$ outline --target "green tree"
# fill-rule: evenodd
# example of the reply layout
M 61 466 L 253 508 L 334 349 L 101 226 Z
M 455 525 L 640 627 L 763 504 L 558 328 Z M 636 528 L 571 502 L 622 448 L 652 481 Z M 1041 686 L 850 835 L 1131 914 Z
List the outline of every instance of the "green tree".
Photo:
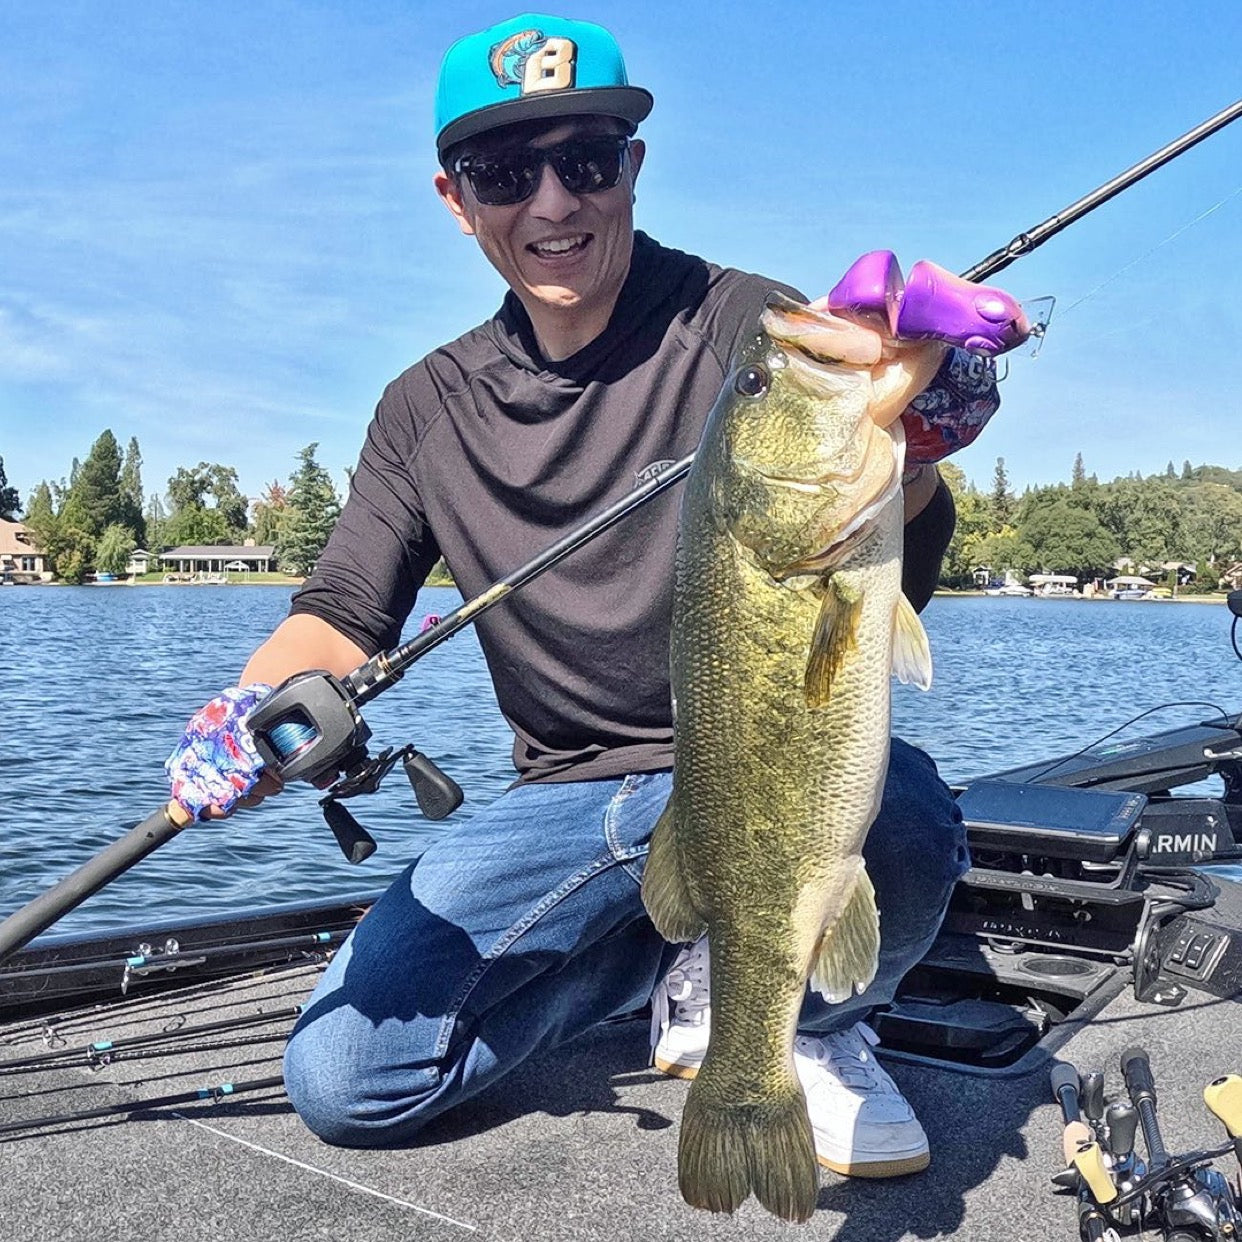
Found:
M 128 526 L 117 523 L 109 525 L 102 533 L 95 547 L 95 565 L 97 570 L 105 573 L 120 574 L 125 572 L 130 557 L 137 545 L 132 532 Z
M 70 485 L 70 492 L 80 508 L 82 529 L 92 537 L 98 537 L 107 526 L 122 519 L 123 504 L 120 486 L 121 452 L 112 431 L 106 430 L 99 435 Z
M 1182 515 L 1178 494 L 1165 480 L 1153 478 L 1144 486 L 1139 489 L 1131 519 L 1129 546 L 1123 550 L 1142 566 L 1153 567 L 1180 555 L 1182 539 Z
M 53 561 L 58 543 L 58 522 L 55 504 L 50 485 L 45 481 L 41 481 L 32 494 L 27 504 L 24 524 L 34 540 L 36 546 L 41 554 L 48 558 L 49 562 Z
M 1036 562 L 1044 571 L 1073 574 L 1081 578 L 1090 578 L 1106 576 L 1118 554 L 1118 546 L 1115 540 L 1094 515 L 1062 499 L 1052 504 L 1040 506 L 1020 527 L 1021 536 L 1032 552 Z
M 281 565 L 291 573 L 305 575 L 311 572 L 329 537 L 340 512 L 340 501 L 329 474 L 316 460 L 315 453 L 318 445 L 315 441 L 299 452 L 300 465 L 291 476 L 287 510 L 280 522 L 277 554 Z
M 166 539 L 164 533 L 167 523 L 167 514 L 159 494 L 153 492 L 147 504 L 145 519 L 145 527 L 146 537 L 144 546 L 150 551 L 158 551 L 170 545 Z
M 950 461 L 939 463 L 939 470 L 952 496 L 956 512 L 956 521 L 954 531 L 942 563 L 940 580 L 945 586 L 970 586 L 973 571 L 981 562 L 971 559 L 971 539 L 977 540 L 991 530 L 991 515 L 989 506 L 973 486 L 968 483 L 962 469 Z
M 177 510 L 163 524 L 163 538 L 168 546 L 228 544 L 236 539 L 238 533 L 228 526 L 223 515 L 218 509 L 192 506 L 187 505 Z
M 994 528 L 998 530 L 1011 523 L 1014 515 L 1015 502 L 1011 492 L 1003 457 L 997 457 L 990 500 L 991 510 Z
M 999 576 L 1010 570 L 1022 576 L 1037 563 L 1033 551 L 1013 527 L 1007 526 L 998 531 L 992 530 L 980 535 L 971 536 L 966 539 L 965 552 L 972 566 L 989 566 L 995 575 Z
M 256 543 L 260 545 L 276 545 L 279 541 L 280 523 L 288 508 L 288 498 L 286 490 L 278 480 L 274 480 L 267 488 L 262 496 L 253 504 L 253 532 Z
M 144 495 L 141 475 L 142 457 L 136 437 L 130 437 L 119 475 L 119 487 L 123 505 L 122 520 L 133 535 L 137 545 L 144 545 L 147 540 L 146 523 L 144 515 Z
M 246 531 L 248 503 L 238 488 L 237 474 L 234 468 L 201 461 L 195 468 L 180 467 L 168 483 L 168 496 L 172 510 L 162 534 L 164 541 L 170 545 L 240 541 Z M 191 533 L 209 533 L 211 538 L 186 537 Z
M 1235 559 L 1242 555 L 1242 493 L 1217 483 L 1196 483 L 1184 489 L 1181 496 L 1182 530 L 1182 550 L 1188 554 L 1186 559 L 1216 563 Z
M 1076 490 L 1084 486 L 1086 482 L 1086 474 L 1082 455 L 1079 451 L 1075 457 L 1072 469 L 1071 483 L 1071 487 Z
M 8 485 L 3 458 L 0 456 L 0 519 L 15 520 L 20 513 L 20 498 L 16 488 Z
M 78 491 L 71 486 L 63 495 L 63 500 L 57 513 L 55 550 L 52 555 L 54 571 L 59 578 L 70 583 L 81 583 L 92 568 L 96 541 L 89 528 L 90 517 Z

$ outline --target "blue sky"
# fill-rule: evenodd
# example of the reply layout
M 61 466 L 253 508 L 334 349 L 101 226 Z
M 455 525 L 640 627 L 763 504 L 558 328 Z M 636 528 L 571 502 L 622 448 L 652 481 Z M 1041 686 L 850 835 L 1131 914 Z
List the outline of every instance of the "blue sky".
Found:
M 341 484 L 384 384 L 421 355 L 493 312 L 503 288 L 433 196 L 431 110 L 438 60 L 452 39 L 517 12 L 516 5 L 369 0 L 117 0 L 113 3 L 9 0 L 0 15 L 0 458 L 24 498 L 41 478 L 62 478 L 104 428 L 141 442 L 147 491 L 162 490 L 174 468 L 204 460 L 234 465 L 248 495 L 289 474 L 308 442 Z M 1242 7 L 1233 0 L 1016 4 L 796 2 L 770 8 L 726 0 L 708 5 L 577 4 L 563 12 L 609 25 L 624 47 L 631 79 L 655 93 L 637 205 L 638 224 L 664 242 L 822 294 L 863 250 L 892 248 L 906 267 L 925 256 L 958 271 L 1242 96 Z M 985 489 L 1000 455 L 1015 486 L 1068 479 L 1076 452 L 1098 477 L 1162 470 L 1169 459 L 1242 466 L 1238 276 L 1242 245 L 1242 122 L 1237 122 L 1011 267 L 999 281 L 1021 298 L 1055 294 L 1059 311 L 1040 357 L 1012 361 L 1001 414 L 958 462 Z

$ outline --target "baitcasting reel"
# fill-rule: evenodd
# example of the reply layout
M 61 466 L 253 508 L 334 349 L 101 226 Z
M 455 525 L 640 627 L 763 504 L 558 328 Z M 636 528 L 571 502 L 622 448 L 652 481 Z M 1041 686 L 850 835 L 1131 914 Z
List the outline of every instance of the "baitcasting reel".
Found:
M 1118 1242 L 1119 1230 L 1132 1231 L 1148 1227 L 1157 1228 L 1166 1242 L 1237 1242 L 1242 1235 L 1242 1198 L 1211 1161 L 1232 1152 L 1242 1165 L 1242 1078 L 1234 1073 L 1215 1080 L 1204 1090 L 1204 1102 L 1230 1135 L 1230 1142 L 1217 1148 L 1174 1156 L 1166 1151 L 1156 1112 L 1156 1090 L 1147 1052 L 1134 1046 L 1121 1054 L 1120 1065 L 1130 1102 L 1104 1100 L 1104 1074 L 1096 1070 L 1081 1078 L 1075 1066 L 1059 1061 L 1051 1070 L 1051 1084 L 1065 1123 L 1062 1144 L 1067 1167 L 1053 1178 L 1055 1184 L 1077 1194 L 1080 1236 L 1090 1242 Z M 1135 1152 L 1135 1138 L 1140 1125 L 1147 1150 L 1146 1163 Z
M 341 803 L 343 799 L 375 792 L 396 763 L 401 762 L 423 816 L 440 821 L 460 806 L 465 797 L 459 785 L 412 745 L 390 748 L 373 757 L 366 750 L 372 734 L 357 706 L 375 693 L 356 690 L 353 684 L 366 665 L 344 681 L 323 670 L 299 672 L 282 683 L 247 717 L 246 723 L 265 766 L 284 782 L 299 781 L 319 785 L 332 781 L 319 804 L 347 860 L 360 864 L 376 850 L 376 842 Z

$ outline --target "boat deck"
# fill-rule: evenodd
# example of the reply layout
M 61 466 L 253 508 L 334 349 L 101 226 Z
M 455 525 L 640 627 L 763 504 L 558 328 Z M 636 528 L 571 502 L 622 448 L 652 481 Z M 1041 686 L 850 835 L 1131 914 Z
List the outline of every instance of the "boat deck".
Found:
M 934 1160 L 928 1172 L 898 1181 L 868 1182 L 825 1174 L 815 1217 L 799 1231 L 749 1202 L 730 1220 L 685 1207 L 675 1185 L 678 1120 L 688 1085 L 648 1068 L 647 1022 L 639 1017 L 602 1028 L 532 1063 L 431 1128 L 417 1145 L 387 1152 L 337 1149 L 319 1142 L 294 1115 L 278 1086 L 222 1100 L 150 1110 L 140 1101 L 228 1081 L 254 1081 L 278 1075 L 283 1036 L 320 967 L 304 964 L 85 1013 L 54 1025 L 68 1047 L 233 1018 L 253 1019 L 254 1026 L 173 1038 L 166 1054 L 90 1067 L 0 1071 L 0 1124 L 132 1102 L 128 1114 L 0 1135 L 0 1236 L 9 1242 L 365 1239 L 369 1242 L 479 1238 L 499 1240 L 836 1238 L 843 1242 L 882 1242 L 943 1237 L 1068 1242 L 1078 1236 L 1074 1201 L 1049 1186 L 1059 1161 L 1061 1119 L 1050 1097 L 1047 1060 L 1020 1076 L 992 1077 L 903 1062 L 889 1064 L 929 1132 Z M 1125 1047 L 1140 1042 L 1151 1052 L 1167 1146 L 1174 1153 L 1221 1143 L 1225 1134 L 1202 1105 L 1201 1090 L 1213 1077 L 1242 1068 L 1238 1004 L 1191 992 L 1177 1009 L 1140 1005 L 1127 990 L 1086 1025 L 1064 1023 L 1057 1052 L 1083 1069 L 1106 1069 L 1110 1096 L 1122 1088 L 1116 1058 Z M 47 1052 L 44 1021 L 17 1021 L 0 1028 L 0 1062 Z

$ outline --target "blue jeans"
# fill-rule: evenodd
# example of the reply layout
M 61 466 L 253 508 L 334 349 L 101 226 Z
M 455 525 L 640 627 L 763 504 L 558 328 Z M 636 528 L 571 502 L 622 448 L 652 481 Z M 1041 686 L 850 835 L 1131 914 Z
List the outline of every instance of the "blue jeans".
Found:
M 611 780 L 518 786 L 471 819 L 444 832 L 369 911 L 329 966 L 290 1038 L 284 1060 L 289 1099 L 309 1127 L 328 1142 L 351 1146 L 386 1146 L 409 1140 L 429 1120 L 487 1087 L 532 1054 L 644 1005 L 677 953 L 655 931 L 642 906 L 640 884 L 650 834 L 671 790 L 671 774 L 664 772 Z M 876 979 L 863 995 L 833 1006 L 808 993 L 802 1029 L 823 1032 L 849 1027 L 875 1006 L 890 1002 L 903 975 L 924 956 L 938 930 L 954 883 L 967 866 L 966 836 L 954 801 L 926 754 L 894 738 L 882 809 L 863 849 L 881 910 L 881 959 Z

